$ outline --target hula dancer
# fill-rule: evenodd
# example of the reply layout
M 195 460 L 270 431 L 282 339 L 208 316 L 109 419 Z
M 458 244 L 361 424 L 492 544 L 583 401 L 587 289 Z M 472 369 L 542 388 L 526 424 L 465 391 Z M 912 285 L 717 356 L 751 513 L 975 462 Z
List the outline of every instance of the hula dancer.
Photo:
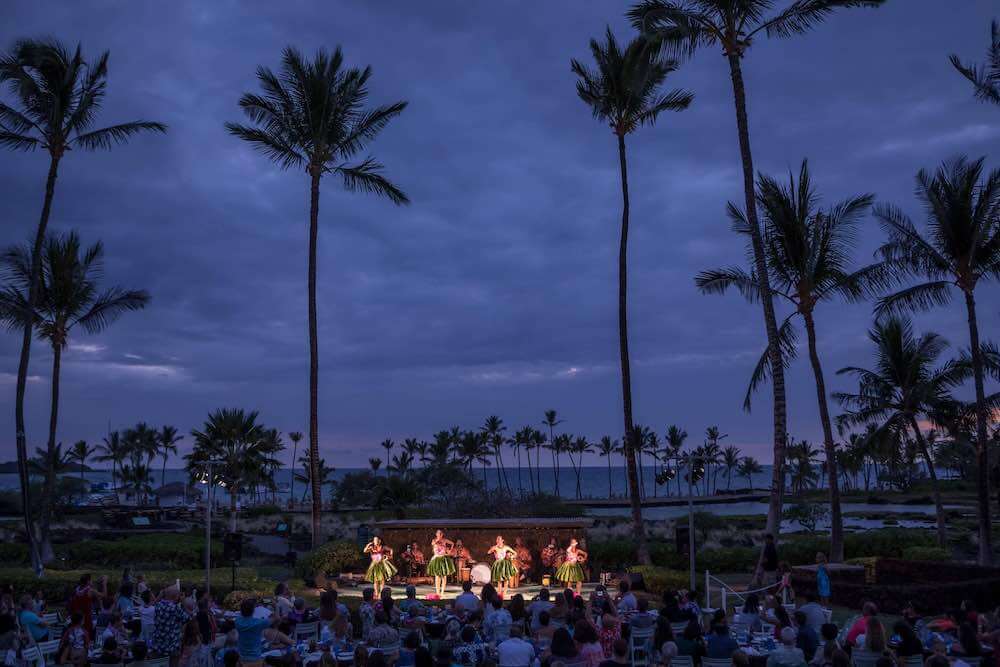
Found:
M 427 574 L 434 577 L 435 595 L 439 599 L 444 595 L 448 577 L 456 573 L 457 569 L 451 554 L 456 544 L 445 537 L 443 531 L 438 529 L 431 543 L 433 556 L 427 565 Z
M 555 574 L 556 579 L 562 582 L 566 588 L 571 588 L 575 587 L 577 595 L 581 594 L 584 571 L 580 564 L 586 561 L 587 557 L 587 553 L 578 547 L 578 541 L 573 537 L 565 553 L 565 557 Z
M 374 536 L 371 541 L 365 546 L 364 553 L 370 554 L 371 563 L 366 573 L 365 579 L 373 584 L 376 598 L 380 598 L 384 584 L 396 574 L 397 568 L 391 563 L 392 552 L 391 548 L 385 546 L 380 537 Z
M 504 543 L 503 537 L 498 535 L 495 544 L 489 549 L 487 553 L 494 556 L 495 560 L 491 568 L 491 579 L 495 583 L 498 595 L 501 599 L 505 597 L 509 580 L 517 576 L 516 551 Z

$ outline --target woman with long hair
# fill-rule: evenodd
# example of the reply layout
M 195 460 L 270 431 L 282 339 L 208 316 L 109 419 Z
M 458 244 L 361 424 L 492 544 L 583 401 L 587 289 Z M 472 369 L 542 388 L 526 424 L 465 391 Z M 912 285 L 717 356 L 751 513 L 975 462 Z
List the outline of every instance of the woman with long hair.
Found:
M 445 537 L 444 532 L 438 528 L 431 542 L 432 557 L 427 565 L 427 574 L 434 578 L 435 595 L 439 598 L 444 596 L 448 578 L 456 573 L 457 569 L 452 554 L 456 544 Z
M 379 536 L 374 536 L 370 542 L 365 546 L 364 553 L 370 554 L 371 562 L 364 578 L 373 584 L 375 597 L 380 598 L 385 583 L 391 579 L 396 573 L 398 569 L 391 563 L 392 550 L 384 544 Z
M 517 576 L 516 551 L 504 542 L 503 536 L 497 535 L 495 544 L 489 549 L 487 553 L 494 556 L 495 560 L 491 568 L 491 580 L 496 583 L 497 593 L 501 598 L 505 598 L 509 580 Z

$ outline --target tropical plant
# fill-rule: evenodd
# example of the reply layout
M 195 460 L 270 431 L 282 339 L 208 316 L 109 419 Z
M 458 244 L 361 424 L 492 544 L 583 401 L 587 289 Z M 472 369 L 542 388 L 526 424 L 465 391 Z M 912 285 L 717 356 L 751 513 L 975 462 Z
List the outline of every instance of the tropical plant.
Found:
M 235 532 L 237 524 L 237 500 L 241 490 L 250 486 L 259 476 L 259 471 L 264 468 L 275 468 L 278 464 L 275 456 L 280 452 L 280 443 L 267 436 L 267 430 L 258 420 L 259 412 L 240 409 L 223 408 L 210 413 L 201 429 L 192 430 L 194 445 L 191 453 L 185 456 L 186 468 L 191 480 L 203 479 L 213 486 L 218 484 L 225 488 L 230 500 L 230 530 Z
M 382 463 L 382 459 L 378 457 L 370 457 L 368 460 L 370 469 L 373 473 L 377 473 L 378 469 L 380 468 Z
M 308 320 L 310 355 L 309 391 L 310 397 L 309 454 L 313 465 L 319 465 L 318 411 L 318 332 L 316 294 L 320 183 L 323 176 L 329 174 L 339 176 L 345 189 L 384 196 L 397 205 L 408 203 L 408 197 L 382 174 L 382 165 L 369 156 L 357 163 L 351 162 L 407 105 L 403 102 L 367 109 L 371 68 L 345 68 L 339 46 L 332 55 L 322 49 L 308 62 L 295 48 L 287 47 L 283 51 L 281 72 L 276 74 L 266 67 L 258 67 L 257 75 L 263 94 L 245 93 L 238 102 L 251 124 L 226 123 L 227 131 L 251 144 L 282 169 L 304 169 L 310 178 L 310 199 L 308 273 Z M 314 548 L 320 544 L 321 489 L 315 482 L 312 486 L 312 544 Z M 318 471 L 314 470 L 311 479 L 318 480 Z
M 184 436 L 178 434 L 178 430 L 174 427 L 170 425 L 165 425 L 161 427 L 157 437 L 158 443 L 158 453 L 163 462 L 161 472 L 161 486 L 165 486 L 165 473 L 166 465 L 170 456 L 176 456 L 178 452 L 178 443 L 182 440 Z
M 585 436 L 578 436 L 572 440 L 570 447 L 570 451 L 577 456 L 577 464 L 575 468 L 576 478 L 576 496 L 578 499 L 582 498 L 581 480 L 583 465 L 583 460 L 585 455 L 594 451 L 593 446 Z
M 634 26 L 669 55 L 692 55 L 701 47 L 720 47 L 726 58 L 733 89 L 744 189 L 744 205 L 751 241 L 755 269 L 760 278 L 761 298 L 772 376 L 773 406 L 773 465 L 771 494 L 765 531 L 776 536 L 780 529 L 787 429 L 787 410 L 783 366 L 778 328 L 768 274 L 762 231 L 757 217 L 753 159 L 751 150 L 743 67 L 744 58 L 755 37 L 761 36 L 783 38 L 804 34 L 840 8 L 881 6 L 886 0 L 787 0 L 785 7 L 772 14 L 773 0 L 643 0 L 629 10 L 628 15 Z M 751 583 L 758 585 L 763 575 L 763 548 Z
M 297 459 L 297 451 L 298 443 L 303 439 L 303 434 L 297 431 L 293 431 L 288 434 L 293 444 L 292 464 L 291 469 L 294 470 L 295 462 Z M 294 502 L 294 473 L 289 486 L 289 496 L 290 502 Z
M 884 267 L 900 279 L 916 278 L 925 281 L 905 288 L 880 300 L 877 307 L 880 313 L 894 313 L 910 310 L 923 310 L 948 303 L 955 287 L 964 296 L 969 330 L 969 345 L 976 406 L 977 490 L 980 564 L 989 564 L 992 560 L 989 490 L 988 431 L 990 422 L 984 386 L 985 361 L 978 326 L 975 290 L 981 283 L 1000 278 L 1000 169 L 983 175 L 983 158 L 973 161 L 960 157 L 945 163 L 932 174 L 923 169 L 918 173 L 916 193 L 927 214 L 925 233 L 921 233 L 901 209 L 888 205 L 876 206 L 875 213 L 889 239 L 878 250 Z
M 814 447 L 810 442 L 803 440 L 797 442 L 790 436 L 787 448 L 788 457 L 791 463 L 790 470 L 790 485 L 793 493 L 801 495 L 805 490 L 816 487 L 819 477 L 816 468 L 820 451 Z
M 676 460 L 680 455 L 688 434 L 684 429 L 676 425 L 669 425 L 665 435 L 665 441 L 668 449 L 667 456 L 668 458 Z M 681 482 L 681 476 L 675 476 L 677 483 L 678 491 L 678 495 L 682 495 Z
M 726 471 L 727 483 L 727 490 L 731 490 L 732 478 L 732 474 L 738 467 L 740 463 L 742 453 L 739 447 L 733 445 L 729 445 L 722 449 L 722 457 L 721 462 Z
M 385 460 L 387 462 L 391 462 L 391 451 L 395 446 L 395 442 L 390 439 L 385 439 L 379 444 L 386 451 Z M 390 466 L 387 464 L 386 471 L 386 476 L 390 475 L 389 474 L 389 470 Z
M 849 374 L 858 378 L 859 385 L 856 393 L 836 392 L 833 397 L 846 409 L 837 422 L 843 426 L 876 425 L 875 438 L 890 436 L 898 442 L 912 435 L 923 458 L 930 478 L 937 519 L 937 536 L 939 545 L 944 546 L 947 540 L 944 509 L 933 458 L 919 423 L 952 402 L 951 391 L 967 377 L 968 371 L 962 364 L 951 361 L 935 366 L 947 344 L 939 335 L 930 332 L 917 336 L 908 320 L 893 316 L 876 322 L 868 336 L 875 347 L 875 362 L 872 368 L 844 367 L 837 374 Z
M 952 54 L 950 58 L 950 62 L 958 72 L 973 84 L 976 97 L 982 101 L 989 102 L 1000 105 L 1000 25 L 995 19 L 991 24 L 991 43 L 987 53 L 987 59 L 983 65 L 963 64 L 959 56 Z
M 608 497 L 613 498 L 613 486 L 612 463 L 611 458 L 619 450 L 619 442 L 613 439 L 609 436 L 603 436 L 597 446 L 597 451 L 601 457 L 606 457 L 607 459 L 609 492 Z
M 59 482 L 59 476 L 68 472 L 70 468 L 71 453 L 63 451 L 62 444 L 58 443 L 54 447 L 36 448 L 36 457 L 29 461 L 29 471 L 43 478 L 42 486 L 41 515 L 44 521 L 50 521 L 56 510 L 56 505 L 59 500 L 59 495 L 56 488 Z M 52 548 L 46 534 L 42 543 L 44 551 L 51 552 Z M 46 532 L 49 526 L 45 526 Z
M 480 429 L 483 441 L 493 455 L 497 470 L 497 480 L 498 488 L 506 487 L 509 493 L 510 489 L 503 463 L 502 454 L 503 446 L 506 440 L 504 434 L 507 429 L 503 422 L 499 417 L 492 415 L 487 418 L 484 424 Z
M 79 465 L 80 483 L 81 488 L 86 488 L 85 477 L 86 464 L 90 457 L 94 452 L 94 448 L 90 447 L 85 440 L 77 440 L 67 454 L 68 460 L 74 461 Z
M 819 207 L 819 199 L 805 159 L 800 166 L 798 184 L 790 173 L 788 187 L 763 174 L 758 177 L 757 199 L 764 216 L 764 247 L 772 294 L 784 300 L 795 309 L 781 324 L 778 332 L 783 364 L 796 356 L 794 317 L 801 317 L 807 334 L 809 356 L 815 383 L 821 425 L 823 430 L 831 514 L 831 562 L 843 561 L 843 526 L 833 430 L 829 409 L 824 375 L 817 347 L 814 313 L 817 304 L 840 297 L 858 301 L 873 285 L 879 285 L 882 272 L 877 265 L 852 272 L 848 266 L 856 240 L 856 224 L 875 198 L 870 194 L 857 195 L 825 210 Z M 722 293 L 732 286 L 752 302 L 760 301 L 761 287 L 755 271 L 748 272 L 738 266 L 701 272 L 696 278 L 696 284 L 704 293 Z M 754 369 L 743 407 L 749 411 L 752 392 L 771 375 L 769 351 L 765 350 Z M 731 203 L 729 207 L 735 231 L 749 237 L 749 224 L 745 215 Z
M 0 101 L 0 145 L 15 150 L 31 151 L 43 148 L 50 157 L 42 208 L 32 247 L 28 301 L 29 309 L 33 311 L 40 295 L 42 245 L 46 235 L 60 163 L 68 150 L 106 150 L 123 143 L 136 134 L 147 131 L 166 132 L 166 126 L 159 122 L 134 121 L 92 130 L 106 91 L 108 51 L 91 63 L 84 59 L 80 45 L 72 53 L 65 45 L 53 40 L 22 39 L 15 42 L 11 50 L 0 57 L 0 83 L 10 90 L 14 99 L 13 105 Z M 40 576 L 42 565 L 37 549 L 30 511 L 24 403 L 33 327 L 31 321 L 24 321 L 18 369 L 15 404 L 16 447 L 25 527 L 35 570 Z
M 551 451 L 553 465 L 554 483 L 554 492 L 557 497 L 561 497 L 559 479 L 559 463 L 560 453 L 555 437 L 554 428 L 566 420 L 558 419 L 556 410 L 546 410 L 543 424 L 547 426 L 549 430 L 549 436 L 547 448 Z M 536 464 L 538 464 L 537 455 L 536 453 Z
M 609 125 L 617 141 L 622 194 L 622 216 L 618 260 L 618 322 L 624 425 L 624 445 L 635 535 L 639 562 L 648 566 L 650 561 L 642 519 L 639 481 L 635 454 L 641 445 L 634 432 L 630 358 L 628 348 L 627 317 L 627 255 L 630 207 L 628 188 L 626 137 L 642 126 L 654 124 L 661 113 L 668 111 L 682 111 L 689 106 L 693 98 L 689 92 L 677 89 L 661 95 L 660 88 L 669 74 L 677 69 L 676 61 L 655 58 L 642 39 L 634 39 L 622 49 L 608 27 L 603 43 L 593 39 L 589 44 L 596 68 L 592 69 L 577 60 L 572 60 L 572 70 L 578 77 L 577 94 L 590 109 L 595 119 Z
M 100 462 L 110 462 L 112 465 L 112 483 L 113 493 L 117 494 L 117 471 L 124 461 L 127 454 L 125 445 L 122 441 L 120 432 L 114 431 L 109 433 L 95 449 L 95 461 Z
M 751 493 L 753 489 L 753 476 L 763 472 L 763 468 L 754 457 L 746 456 L 741 459 L 736 473 L 747 480 L 747 488 Z
M 326 485 L 330 484 L 332 475 L 335 471 L 334 467 L 327 466 L 325 460 L 321 457 L 316 468 L 313 467 L 308 450 L 300 458 L 298 462 L 301 467 L 302 473 L 293 473 L 293 477 L 304 483 L 305 489 L 301 500 L 304 502 L 307 494 L 311 491 L 314 471 L 318 471 L 317 485 L 321 488 Z M 372 467 L 373 472 L 377 472 L 377 466 Z M 380 459 L 373 459 L 378 461 L 380 467 L 382 460 Z

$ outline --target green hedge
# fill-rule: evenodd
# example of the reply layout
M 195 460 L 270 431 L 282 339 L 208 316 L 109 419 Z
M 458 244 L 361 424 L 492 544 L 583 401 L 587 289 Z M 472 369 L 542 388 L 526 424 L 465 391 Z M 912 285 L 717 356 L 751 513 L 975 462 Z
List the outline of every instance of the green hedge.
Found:
M 667 591 L 673 591 L 690 588 L 689 572 L 674 570 L 669 568 L 657 566 L 635 566 L 628 569 L 631 573 L 641 574 L 648 592 L 658 596 Z
M 916 546 L 903 549 L 902 557 L 907 560 L 934 561 L 946 561 L 950 559 L 951 554 L 947 549 L 935 546 Z
M 14 543 L 0 543 L 0 563 L 7 566 L 30 565 L 30 559 L 28 553 L 28 548 L 26 544 Z
M 129 536 L 119 540 L 87 540 L 65 545 L 56 545 L 56 553 L 63 567 L 71 569 L 132 566 L 138 568 L 147 565 L 158 568 L 197 568 L 204 564 L 205 540 L 203 536 L 184 533 L 144 535 Z M 213 562 L 222 558 L 222 544 L 213 539 L 212 552 Z
M 8 584 L 14 587 L 15 594 L 40 590 L 51 604 L 60 604 L 67 599 L 83 574 L 90 572 L 96 579 L 103 572 L 86 570 L 46 570 L 44 577 L 39 580 L 29 568 L 0 568 L 0 584 Z M 179 579 L 183 585 L 201 586 L 204 581 L 204 569 L 148 571 L 143 572 L 147 582 L 154 591 L 158 591 Z M 260 578 L 255 568 L 238 568 L 236 583 L 237 589 L 272 591 L 276 582 Z M 214 588 L 228 591 L 232 585 L 231 568 L 213 568 L 211 582 Z M 115 590 L 120 584 L 119 573 L 109 576 L 108 586 L 109 590 Z
M 344 540 L 340 540 L 327 543 L 319 547 L 300 558 L 296 565 L 296 575 L 302 578 L 308 582 L 313 581 L 320 575 L 324 577 L 336 576 L 350 567 L 359 563 L 363 553 L 355 542 Z

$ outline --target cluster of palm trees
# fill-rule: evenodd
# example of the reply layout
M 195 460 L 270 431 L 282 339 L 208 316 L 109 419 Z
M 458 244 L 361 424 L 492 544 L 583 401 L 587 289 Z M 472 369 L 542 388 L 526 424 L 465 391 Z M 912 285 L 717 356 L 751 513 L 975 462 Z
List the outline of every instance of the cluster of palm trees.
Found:
M 948 397 L 950 411 L 973 423 L 978 461 L 979 562 L 991 562 L 987 442 L 991 402 L 984 389 L 984 376 L 990 369 L 987 357 L 991 349 L 980 344 L 974 296 L 977 283 L 1000 276 L 1000 175 L 983 175 L 982 160 L 955 159 L 932 174 L 922 170 L 918 176 L 918 196 L 928 211 L 927 232 L 921 233 L 899 209 L 884 204 L 873 208 L 887 238 L 872 265 L 851 267 L 856 226 L 873 207 L 874 194 L 861 194 L 823 209 L 804 160 L 797 180 L 790 175 L 787 185 L 754 170 L 743 71 L 752 44 L 763 37 L 782 38 L 807 33 L 837 9 L 880 6 L 885 0 L 793 0 L 775 12 L 772 0 L 642 0 L 626 13 L 640 34 L 621 47 L 609 29 L 603 41 L 592 40 L 593 69 L 573 60 L 572 69 L 578 76 L 577 93 L 598 120 L 609 125 L 617 140 L 622 193 L 622 214 L 619 250 L 619 331 L 626 460 L 639 559 L 649 562 L 641 519 L 641 484 L 637 470 L 643 442 L 633 420 L 627 328 L 627 243 L 630 220 L 626 138 L 644 125 L 653 125 L 664 111 L 683 111 L 693 102 L 693 94 L 679 90 L 660 92 L 663 81 L 685 59 L 707 46 L 721 47 L 731 76 L 744 187 L 743 203 L 727 205 L 734 231 L 746 237 L 750 265 L 701 272 L 695 282 L 705 293 L 720 293 L 732 288 L 762 307 L 767 344 L 752 375 L 745 404 L 749 410 L 751 392 L 769 380 L 773 393 L 773 476 L 766 531 L 777 534 L 780 522 L 788 449 L 785 369 L 797 351 L 794 322 L 800 318 L 805 329 L 822 427 L 831 510 L 831 560 L 843 559 L 843 531 L 834 429 L 816 337 L 816 305 L 839 297 L 850 301 L 876 297 L 878 319 L 872 338 L 881 338 L 885 326 L 908 329 L 908 322 L 885 318 L 946 303 L 955 287 L 964 296 L 969 320 L 969 363 L 955 363 L 941 382 L 951 388 L 970 376 L 975 384 L 975 401 L 967 407 Z M 915 411 L 909 406 L 898 419 L 889 419 L 889 408 L 876 409 L 873 404 L 887 402 L 891 387 L 857 370 L 861 378 L 857 395 L 836 394 L 846 412 L 835 420 L 841 428 L 874 424 L 882 437 L 904 438 L 908 431 L 921 451 L 926 449 Z M 994 23 L 988 63 L 982 66 L 964 65 L 953 55 L 952 64 L 973 83 L 978 98 L 1000 104 L 1000 30 Z M 807 484 L 813 466 L 798 455 L 794 460 L 800 483 Z M 789 313 L 780 324 L 776 303 L 787 304 Z M 934 482 L 934 468 L 928 455 L 929 474 Z

